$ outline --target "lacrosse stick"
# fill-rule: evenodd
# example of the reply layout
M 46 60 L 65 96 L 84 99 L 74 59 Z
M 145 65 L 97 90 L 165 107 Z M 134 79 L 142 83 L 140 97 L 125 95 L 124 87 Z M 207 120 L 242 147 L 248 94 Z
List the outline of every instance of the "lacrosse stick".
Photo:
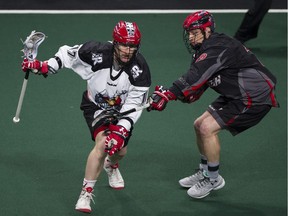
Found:
M 104 118 L 106 119 L 107 117 L 108 121 L 112 122 L 121 118 L 122 117 L 131 113 L 139 111 L 149 107 L 150 105 L 150 101 L 142 106 L 136 107 L 129 110 L 125 111 L 121 113 L 119 111 L 115 110 L 103 110 L 101 114 L 98 115 L 92 123 L 92 127 L 94 127 L 96 123 L 100 120 Z
M 23 50 L 24 55 L 23 57 L 28 59 L 28 61 L 34 61 L 36 58 L 38 50 L 38 46 L 44 41 L 45 37 L 46 37 L 44 33 L 40 32 L 36 32 L 35 30 L 31 32 L 31 33 L 26 39 L 24 42 L 21 38 L 21 40 L 24 46 Z M 14 123 L 18 123 L 20 120 L 20 118 L 19 118 L 22 107 L 22 105 L 26 90 L 29 76 L 29 70 L 27 70 L 25 75 L 21 91 L 15 116 L 14 115 L 13 121 Z

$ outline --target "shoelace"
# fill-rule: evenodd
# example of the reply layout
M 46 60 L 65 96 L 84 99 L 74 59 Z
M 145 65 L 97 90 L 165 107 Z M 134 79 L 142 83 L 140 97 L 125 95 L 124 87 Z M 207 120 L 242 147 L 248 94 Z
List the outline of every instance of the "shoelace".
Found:
M 202 189 L 200 188 L 204 187 L 209 184 L 210 184 L 211 186 L 212 182 L 210 182 L 209 178 L 203 177 L 205 178 L 201 180 L 196 184 L 196 188 L 198 189 Z
M 91 200 L 92 200 L 93 204 L 95 204 L 93 197 L 94 196 L 95 198 L 95 196 L 91 191 L 90 193 L 86 191 L 85 190 L 84 198 L 87 199 L 87 198 Z
M 200 169 L 195 169 L 196 173 L 193 175 L 202 175 L 202 172 L 204 172 Z
M 111 177 L 114 176 L 118 179 L 118 174 L 117 170 L 119 166 L 119 164 L 117 163 L 113 165 L 109 165 L 109 169 L 108 167 L 109 173 L 108 173 Z
M 82 199 L 86 199 L 93 200 L 91 201 L 95 204 L 93 197 L 94 196 L 95 198 L 95 195 L 91 192 L 89 192 L 84 189 L 82 192 L 83 192 L 83 196 L 81 193 L 81 197 Z
M 202 170 L 200 169 L 195 169 L 195 171 L 196 173 L 188 177 L 190 178 L 190 179 L 199 175 L 202 175 Z
M 113 169 L 111 174 L 111 178 L 112 176 L 115 177 L 118 181 L 119 179 L 119 172 L 117 172 L 117 169 Z

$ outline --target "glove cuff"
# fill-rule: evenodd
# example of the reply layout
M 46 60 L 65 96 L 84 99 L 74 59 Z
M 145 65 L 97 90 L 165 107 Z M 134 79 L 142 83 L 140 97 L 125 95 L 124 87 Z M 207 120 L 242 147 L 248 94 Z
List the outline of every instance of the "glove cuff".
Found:
M 176 100 L 177 98 L 175 94 L 168 89 L 166 89 L 162 86 L 156 86 L 155 88 L 155 92 L 159 92 L 158 93 L 160 96 L 163 95 L 168 103 L 169 100 Z
M 176 95 L 169 90 L 168 90 L 164 93 L 169 100 L 176 100 L 177 99 Z
M 43 74 L 47 74 L 48 72 L 48 62 L 46 61 L 44 62 L 42 62 L 41 69 L 41 73 Z
M 113 124 L 109 125 L 109 131 L 110 129 L 111 133 L 114 133 L 118 135 L 124 139 L 126 139 L 129 135 L 129 131 L 124 127 L 120 125 L 111 125 Z

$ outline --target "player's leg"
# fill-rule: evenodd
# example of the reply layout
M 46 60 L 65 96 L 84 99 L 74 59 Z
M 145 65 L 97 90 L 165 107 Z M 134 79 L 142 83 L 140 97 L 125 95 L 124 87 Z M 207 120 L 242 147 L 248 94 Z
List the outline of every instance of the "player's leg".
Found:
M 191 187 L 201 180 L 203 180 L 204 176 L 208 177 L 208 161 L 204 151 L 203 139 L 201 133 L 200 129 L 203 124 L 203 122 L 206 118 L 212 116 L 209 113 L 210 108 L 207 109 L 209 110 L 206 111 L 199 117 L 194 121 L 194 129 L 196 136 L 196 141 L 197 145 L 200 155 L 200 160 L 199 169 L 197 169 L 196 173 L 184 178 L 179 181 L 179 184 L 183 187 Z M 215 111 L 221 108 L 226 105 L 229 101 L 225 98 L 221 96 L 220 96 L 208 107 L 213 107 L 214 108 L 210 110 L 215 110 Z
M 111 156 L 107 155 L 107 156 L 104 163 L 104 169 L 106 172 L 108 176 L 109 184 L 113 189 L 123 189 L 125 186 L 123 178 L 119 170 L 119 162 L 122 158 L 123 159 L 127 152 L 127 146 L 133 130 L 133 126 L 130 130 L 129 136 L 126 138 L 124 146 L 120 151 Z
M 236 32 L 234 37 L 243 43 L 244 43 L 249 40 L 257 37 L 259 28 L 260 25 L 272 4 L 272 0 L 254 0 L 254 3 L 245 15 L 242 21 L 240 26 Z
M 220 149 L 220 144 L 218 134 L 221 129 L 220 125 L 216 121 L 211 114 L 206 111 L 203 116 L 199 121 L 196 121 L 194 126 L 196 131 L 197 139 L 199 143 L 202 153 L 207 159 L 207 163 L 208 167 L 207 176 L 195 184 L 187 191 L 188 195 L 194 198 L 202 198 L 208 195 L 211 190 L 216 190 L 221 188 L 225 185 L 225 181 L 219 174 Z
M 95 140 L 95 145 L 93 149 L 91 151 L 88 157 L 86 165 L 85 174 L 85 179 L 90 180 L 96 180 L 100 174 L 101 173 L 104 162 L 104 160 L 106 156 L 106 154 L 104 150 L 105 148 L 105 141 L 106 137 L 103 132 L 98 133 Z
M 85 171 L 85 176 L 83 180 L 83 184 L 81 192 L 78 200 L 75 207 L 76 210 L 90 213 L 91 211 L 90 202 L 93 201 L 93 189 L 98 177 L 103 169 L 104 160 L 106 156 L 106 154 L 104 150 L 105 146 L 105 141 L 106 137 L 104 132 L 108 127 L 103 124 L 104 120 L 96 123 L 92 128 L 92 123 L 94 120 L 94 113 L 101 108 L 98 107 L 88 99 L 87 92 L 86 90 L 83 94 L 82 100 L 80 108 L 83 112 L 83 115 L 85 119 L 91 135 L 91 139 L 95 142 L 95 144 L 89 155 L 87 159 Z
M 204 119 L 205 120 L 208 116 L 209 114 L 206 110 L 203 114 L 194 121 L 194 130 L 196 134 L 196 140 L 198 149 L 200 153 L 201 154 L 203 155 L 204 154 L 203 143 L 202 138 L 200 133 L 199 128 L 201 125 Z
M 199 167 L 200 168 L 196 169 L 196 172 L 189 176 L 183 178 L 179 180 L 180 187 L 181 186 L 186 188 L 190 188 L 191 187 L 201 180 L 204 179 L 204 175 L 207 175 L 208 168 L 207 165 L 207 158 L 204 154 L 204 151 L 201 137 L 197 128 L 201 123 L 209 114 L 208 112 L 204 112 L 201 116 L 196 119 L 194 123 L 194 128 L 196 135 L 196 141 L 200 155 L 200 160 Z
M 124 184 L 124 180 L 120 172 L 119 167 L 119 161 L 126 155 L 127 151 L 127 146 L 121 149 L 121 150 L 112 156 L 107 155 L 105 159 L 104 165 L 103 167 L 106 172 L 107 173 L 110 187 L 114 188 L 115 189 L 123 189 L 125 185 Z
M 201 140 L 203 145 L 203 154 L 207 157 L 208 171 L 208 177 L 194 185 L 188 190 L 188 194 L 192 197 L 197 198 L 202 198 L 208 195 L 211 190 L 216 190 L 221 188 L 225 185 L 225 181 L 219 174 L 220 149 L 220 145 L 217 133 L 222 129 L 226 129 L 230 131 L 232 135 L 236 135 L 253 126 L 259 123 L 270 110 L 272 106 L 264 105 L 248 106 L 239 100 L 231 100 L 220 97 L 214 102 L 209 106 L 208 110 L 209 114 L 196 128 L 198 136 L 200 136 L 199 140 Z
M 219 161 L 220 157 L 220 145 L 218 136 L 218 132 L 222 129 L 209 112 L 206 111 L 203 115 L 203 117 L 200 121 L 196 121 L 194 125 L 195 131 L 196 131 L 197 141 L 198 146 L 201 151 L 199 152 L 204 155 L 205 155 L 208 161 L 213 162 Z
M 106 156 L 106 153 L 104 152 L 106 135 L 105 137 L 103 130 L 99 132 L 95 138 L 95 145 L 93 149 L 91 151 L 89 155 L 87 160 L 85 172 L 85 176 L 83 182 L 82 190 L 80 194 L 79 198 L 76 204 L 75 209 L 82 212 L 91 212 L 91 207 L 90 205 L 91 199 L 94 203 L 93 198 L 93 189 L 101 172 L 103 168 L 104 160 Z

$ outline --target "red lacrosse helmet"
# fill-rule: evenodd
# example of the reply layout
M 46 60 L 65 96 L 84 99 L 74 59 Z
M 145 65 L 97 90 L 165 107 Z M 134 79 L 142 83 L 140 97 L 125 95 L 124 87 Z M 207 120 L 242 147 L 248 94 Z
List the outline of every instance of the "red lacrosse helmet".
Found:
M 213 16 L 207 11 L 203 10 L 199 11 L 198 11 L 187 16 L 185 20 L 184 19 L 183 27 L 184 31 L 183 32 L 183 40 L 190 54 L 194 50 L 198 50 L 201 46 L 202 43 L 198 43 L 198 44 L 192 46 L 190 43 L 189 38 L 189 31 L 196 29 L 200 29 L 203 33 L 205 31 L 206 27 L 210 27 L 212 33 L 215 29 L 215 24 Z
M 204 31 L 206 27 L 210 27 L 212 32 L 214 32 L 215 28 L 215 24 L 213 16 L 208 11 L 202 10 L 200 11 L 198 11 L 187 16 L 185 20 L 184 21 L 183 26 L 184 30 L 188 31 L 191 30 L 196 29 L 200 29 L 203 31 Z
M 118 22 L 113 31 L 113 40 L 118 43 L 139 46 L 140 44 L 141 38 L 141 34 L 137 25 L 135 22 L 131 22 L 122 21 Z

